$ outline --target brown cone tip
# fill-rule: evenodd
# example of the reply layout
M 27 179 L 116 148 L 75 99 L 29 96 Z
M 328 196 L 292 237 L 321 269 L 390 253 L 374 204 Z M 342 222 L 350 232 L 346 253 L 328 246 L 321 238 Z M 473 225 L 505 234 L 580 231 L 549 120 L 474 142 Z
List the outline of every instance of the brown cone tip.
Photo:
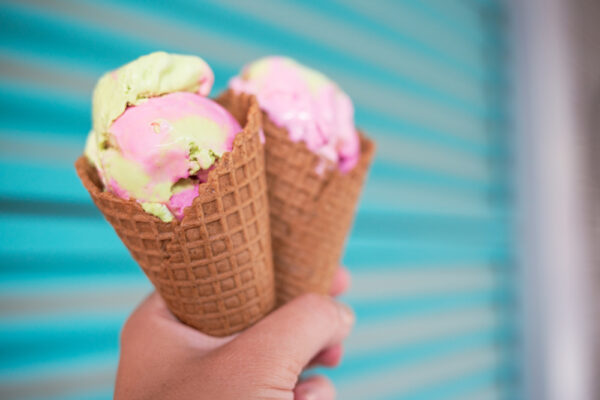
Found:
M 104 191 L 96 170 L 83 156 L 75 164 L 78 175 L 96 205 L 111 224 L 125 245 L 166 302 L 170 310 L 183 322 L 205 333 L 215 336 L 227 336 L 249 327 L 272 310 L 275 303 L 274 281 L 263 146 L 260 141 L 261 115 L 255 97 L 227 91 L 216 100 L 236 118 L 243 129 L 235 138 L 232 151 L 223 155 L 209 173 L 207 182 L 200 185 L 199 195 L 185 211 L 183 220 L 166 223 L 144 211 L 136 201 L 121 199 L 111 193 Z

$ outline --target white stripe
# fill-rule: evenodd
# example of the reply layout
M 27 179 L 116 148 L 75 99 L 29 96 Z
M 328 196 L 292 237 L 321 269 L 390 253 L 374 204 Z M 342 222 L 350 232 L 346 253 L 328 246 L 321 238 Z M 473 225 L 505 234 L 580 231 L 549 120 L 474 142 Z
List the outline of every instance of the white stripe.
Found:
M 487 30 L 484 26 L 486 22 L 477 12 L 484 6 L 478 7 L 478 2 L 473 2 L 461 0 L 410 0 L 410 3 L 415 4 L 421 3 L 420 7 L 425 8 L 439 16 L 442 25 L 448 30 L 449 34 L 455 34 L 459 36 L 464 40 L 468 40 L 474 42 L 483 46 L 488 38 L 481 34 Z M 390 5 L 395 8 L 399 2 L 393 1 L 389 1 Z M 447 28 L 452 27 L 452 29 Z
M 92 91 L 95 78 L 75 68 L 71 68 L 68 72 L 49 67 L 45 63 L 42 67 L 35 64 L 25 62 L 16 55 L 12 55 L 3 52 L 0 56 L 0 69 L 2 72 L 2 79 L 10 82 L 15 81 L 24 81 L 31 85 L 38 87 L 51 87 L 62 93 L 66 91 L 70 93 L 90 95 Z
M 58 315 L 67 315 L 71 313 L 88 314 L 92 315 L 98 312 L 116 312 L 120 310 L 131 310 L 145 298 L 152 289 L 149 283 L 142 282 L 138 284 L 115 288 L 103 286 L 99 287 L 93 286 L 87 289 L 71 290 L 60 287 L 51 292 L 40 294 L 36 292 L 29 292 L 19 284 L 19 295 L 10 295 L 0 294 L 0 323 L 5 324 L 8 318 L 14 322 L 14 317 L 18 316 L 19 320 L 33 319 L 37 316 L 43 316 L 47 318 Z M 86 277 L 87 281 L 93 282 L 95 277 Z
M 471 179 L 486 181 L 490 181 L 494 178 L 492 174 L 492 165 L 486 158 L 473 156 L 471 157 L 466 157 L 451 151 L 434 143 L 430 143 L 417 140 L 389 132 L 389 134 L 377 138 L 377 159 L 396 164 L 400 164 L 414 166 Z
M 483 54 L 480 46 L 469 42 L 452 30 L 446 28 L 404 2 L 396 2 L 392 4 L 387 4 L 383 2 L 366 2 L 362 0 L 337 0 L 342 4 L 349 7 L 394 31 L 402 35 L 416 37 L 420 41 L 441 52 L 449 55 L 464 64 L 468 64 L 470 68 L 481 74 L 486 72 L 487 67 L 484 63 Z M 394 12 L 390 12 L 391 6 Z
M 381 271 L 374 270 L 367 272 L 359 271 L 353 272 L 353 285 L 348 297 L 353 301 L 378 300 L 394 299 L 432 294 L 487 290 L 498 286 L 502 279 L 498 272 L 483 264 L 482 266 L 467 267 L 463 266 L 435 268 L 431 267 L 414 269 L 415 268 L 388 269 Z
M 39 362 L 32 365 L 25 365 L 16 368 L 12 366 L 10 368 L 0 370 L 0 387 L 6 387 L 10 384 L 20 384 L 31 385 L 32 381 L 37 382 L 58 380 L 62 377 L 71 377 L 74 379 L 80 379 L 81 375 L 88 375 L 101 374 L 108 370 L 113 371 L 116 366 L 117 356 L 114 352 L 100 353 L 93 353 L 93 349 L 87 354 L 63 359 L 59 362 L 49 361 Z
M 348 357 L 356 357 L 367 356 L 372 352 L 412 345 L 416 343 L 425 342 L 485 329 L 492 329 L 500 325 L 500 318 L 496 312 L 490 309 L 480 309 L 462 311 L 446 312 L 442 314 L 430 315 L 399 319 L 388 319 L 367 324 L 358 324 L 355 329 L 345 343 L 348 350 Z
M 498 400 L 506 398 L 503 393 L 500 387 L 496 386 L 488 387 L 466 394 L 461 394 L 458 396 L 452 398 L 452 400 Z
M 386 208 L 390 207 L 414 212 L 437 213 L 451 215 L 477 216 L 486 217 L 498 215 L 498 206 L 491 201 L 488 196 L 475 196 L 471 193 L 450 188 L 436 187 L 428 187 L 417 183 L 413 184 L 405 183 L 399 184 L 396 180 L 386 179 L 368 179 L 362 199 L 364 205 L 375 208 L 379 207 Z
M 490 349 L 482 349 L 467 352 L 463 352 L 449 356 L 440 357 L 417 364 L 412 364 L 375 373 L 355 380 L 345 380 L 341 378 L 338 386 L 339 398 L 347 400 L 354 400 L 375 399 L 395 395 L 398 399 L 402 395 L 438 382 L 455 378 L 480 371 L 480 370 L 493 367 L 501 361 L 501 355 L 498 350 Z
M 34 367 L 28 367 L 17 370 L 12 370 L 7 373 L 0 375 L 0 398 L 7 399 L 22 399 L 67 395 L 81 391 L 90 391 L 105 387 L 114 385 L 116 362 L 115 354 L 108 357 L 104 356 L 99 357 L 93 356 L 78 357 L 68 360 L 62 360 L 58 363 L 48 363 Z
M 0 157 L 1 161 L 12 160 L 20 161 L 25 156 L 39 164 L 50 164 L 54 166 L 62 166 L 68 168 L 73 168 L 73 160 L 75 160 L 83 153 L 84 143 L 84 138 L 83 131 L 81 136 L 77 138 L 38 134 L 22 136 L 18 131 L 6 132 L 0 130 Z

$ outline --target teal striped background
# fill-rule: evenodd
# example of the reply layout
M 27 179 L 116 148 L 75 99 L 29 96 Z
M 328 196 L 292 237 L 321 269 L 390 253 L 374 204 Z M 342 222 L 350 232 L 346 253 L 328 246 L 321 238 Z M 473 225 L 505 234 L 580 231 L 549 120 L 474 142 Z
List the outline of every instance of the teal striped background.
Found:
M 499 2 L 467 0 L 329 1 L 220 0 L 200 2 L 182 0 L 120 1 L 28 0 L 0 5 L 0 399 L 109 399 L 118 352 L 118 333 L 123 321 L 150 286 L 108 224 L 100 216 L 74 174 L 73 161 L 81 152 L 90 124 L 90 93 L 99 74 L 154 50 L 199 54 L 213 67 L 216 77 L 215 96 L 246 62 L 268 54 L 285 54 L 320 70 L 337 80 L 355 101 L 357 123 L 378 142 L 378 152 L 344 259 L 354 276 L 354 286 L 345 299 L 357 310 L 358 322 L 342 367 L 329 372 L 343 399 L 501 399 L 518 397 L 519 378 L 516 339 L 510 176 L 510 146 L 504 100 L 507 87 L 504 10 Z

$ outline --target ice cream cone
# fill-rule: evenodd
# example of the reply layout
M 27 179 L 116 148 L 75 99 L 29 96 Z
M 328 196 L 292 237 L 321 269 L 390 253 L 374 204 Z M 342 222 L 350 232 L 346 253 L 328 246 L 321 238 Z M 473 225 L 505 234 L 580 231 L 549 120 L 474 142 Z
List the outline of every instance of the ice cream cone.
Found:
M 209 173 L 207 182 L 200 185 L 200 194 L 184 212 L 183 220 L 167 223 L 148 213 L 134 200 L 124 200 L 103 189 L 96 170 L 83 156 L 76 161 L 77 173 L 95 203 L 163 298 L 174 315 L 183 322 L 211 336 L 226 336 L 247 328 L 272 310 L 275 304 L 274 280 L 263 146 L 259 138 L 261 115 L 255 97 L 243 94 L 236 95 L 228 92 L 216 100 L 237 119 L 244 130 L 236 136 L 232 151 L 223 155 Z
M 309 150 L 303 142 L 292 142 L 286 129 L 278 126 L 270 120 L 267 114 L 263 112 L 263 127 L 266 139 L 265 151 L 271 227 L 277 298 L 278 304 L 282 304 L 303 293 L 312 292 L 327 294 L 331 287 L 333 276 L 340 263 L 345 240 L 350 230 L 361 190 L 375 150 L 374 143 L 361 134 L 360 138 L 361 154 L 357 164 L 350 172 L 343 173 L 334 165 Z

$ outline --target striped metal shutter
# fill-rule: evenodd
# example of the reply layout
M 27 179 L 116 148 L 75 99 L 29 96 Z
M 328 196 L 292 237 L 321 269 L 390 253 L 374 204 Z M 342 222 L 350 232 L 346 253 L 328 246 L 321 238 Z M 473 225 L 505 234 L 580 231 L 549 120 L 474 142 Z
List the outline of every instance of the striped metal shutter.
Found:
M 377 140 L 379 150 L 344 257 L 354 276 L 354 286 L 345 299 L 357 310 L 358 322 L 342 366 L 328 373 L 335 381 L 342 399 L 496 399 L 516 396 L 513 245 L 510 240 L 511 216 L 507 143 L 503 93 L 506 85 L 504 10 L 496 1 L 443 0 L 361 1 L 184 1 L 29 1 L 0 4 L 0 397 L 4 399 L 111 399 L 121 324 L 151 287 L 108 224 L 97 211 L 74 174 L 73 161 L 81 152 L 90 124 L 90 93 L 99 74 L 154 50 L 198 54 L 207 60 L 216 73 L 215 95 L 245 63 L 263 55 L 284 53 L 335 78 L 355 101 L 357 124 Z

